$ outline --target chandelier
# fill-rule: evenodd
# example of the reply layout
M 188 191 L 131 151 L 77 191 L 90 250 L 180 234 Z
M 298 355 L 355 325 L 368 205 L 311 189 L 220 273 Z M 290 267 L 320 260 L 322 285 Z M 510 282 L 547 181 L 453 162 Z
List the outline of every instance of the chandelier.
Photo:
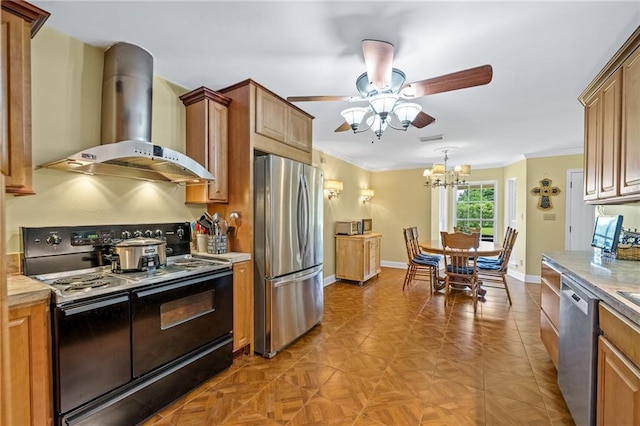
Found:
M 369 103 L 369 107 L 354 107 L 343 110 L 341 114 L 345 120 L 350 126 L 354 133 L 360 133 L 368 130 L 372 130 L 379 140 L 387 127 L 405 131 L 423 108 L 419 104 L 399 101 L 399 95 L 392 93 L 381 93 L 368 98 Z M 395 119 L 400 123 L 394 125 Z M 361 125 L 364 120 L 365 126 Z
M 470 175 L 471 171 L 471 165 L 460 165 L 456 166 L 451 170 L 447 169 L 448 154 L 449 149 L 444 149 L 444 164 L 440 163 L 435 163 L 431 169 L 425 169 L 423 175 L 425 178 L 425 186 L 431 186 L 432 188 L 465 185 L 466 183 L 465 177 Z

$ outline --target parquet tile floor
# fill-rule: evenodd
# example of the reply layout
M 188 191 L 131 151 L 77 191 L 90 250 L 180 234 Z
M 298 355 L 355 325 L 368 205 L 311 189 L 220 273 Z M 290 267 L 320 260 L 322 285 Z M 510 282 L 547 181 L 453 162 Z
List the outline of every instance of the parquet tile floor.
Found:
M 476 317 L 468 292 L 453 291 L 449 305 L 445 308 L 442 292 L 431 294 L 427 283 L 415 281 L 408 290 L 402 291 L 404 270 L 384 268 L 381 274 L 361 287 L 352 283 L 336 283 L 325 287 L 325 310 L 323 322 L 270 360 L 257 356 L 244 355 L 235 359 L 232 366 L 169 406 L 145 422 L 145 426 L 257 425 L 569 425 L 573 422 L 556 383 L 556 371 L 539 337 L 539 285 L 509 280 L 514 305 L 509 307 L 504 290 L 488 289 L 485 303 L 479 303 Z

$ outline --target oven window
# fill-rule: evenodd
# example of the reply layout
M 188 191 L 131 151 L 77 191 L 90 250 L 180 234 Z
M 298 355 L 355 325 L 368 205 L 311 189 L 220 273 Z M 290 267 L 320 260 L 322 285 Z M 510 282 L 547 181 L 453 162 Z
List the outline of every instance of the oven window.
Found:
M 215 301 L 215 290 L 208 291 L 192 295 L 162 304 L 160 308 L 161 318 L 161 329 L 164 330 L 170 328 L 214 311 Z

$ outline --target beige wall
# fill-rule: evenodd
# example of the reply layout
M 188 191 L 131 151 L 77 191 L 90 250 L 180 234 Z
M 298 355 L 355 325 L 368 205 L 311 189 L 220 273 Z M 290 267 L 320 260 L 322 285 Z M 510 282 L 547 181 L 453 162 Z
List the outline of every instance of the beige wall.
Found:
M 583 168 L 583 158 L 582 154 L 556 157 L 534 158 L 527 160 L 527 187 L 528 191 L 526 221 L 527 238 L 526 261 L 526 275 L 540 277 L 540 265 L 542 253 L 549 251 L 562 251 L 565 247 L 566 175 L 567 169 Z M 553 208 L 549 210 L 540 210 L 537 206 L 539 197 L 531 193 L 531 189 L 540 185 L 539 181 L 544 178 L 552 179 L 552 186 L 557 186 L 561 191 L 559 195 L 552 197 Z M 544 214 L 555 214 L 555 220 L 544 220 Z
M 431 216 L 430 212 L 431 200 L 431 190 L 423 185 L 422 169 L 409 169 L 383 172 L 372 173 L 372 186 L 375 191 L 375 196 L 372 201 L 374 225 L 374 230 L 383 234 L 381 245 L 381 258 L 383 262 L 395 262 L 400 266 L 405 266 L 407 262 L 407 255 L 401 228 L 417 226 L 419 231 L 420 239 L 429 239 L 431 232 Z
M 121 178 L 78 175 L 67 172 L 39 168 L 33 173 L 35 195 L 19 197 L 6 195 L 6 229 L 7 253 L 20 252 L 19 226 L 49 226 L 127 223 L 190 221 L 200 214 L 204 206 L 184 206 L 184 188 L 171 183 L 150 183 Z M 100 143 L 100 113 L 103 55 L 102 50 L 87 45 L 45 26 L 32 41 L 32 112 L 33 166 L 56 159 Z M 188 90 L 154 76 L 152 137 L 154 142 L 185 153 L 185 126 L 184 107 L 178 97 Z
M 372 206 L 378 195 L 377 188 L 373 187 L 376 192 L 372 202 L 363 204 L 359 189 L 366 188 L 371 188 L 371 173 L 363 169 L 319 151 L 313 151 L 313 165 L 320 168 L 324 171 L 324 179 L 335 179 L 343 181 L 343 190 L 339 197 L 329 200 L 327 196 L 328 192 L 324 190 L 324 231 L 323 235 L 324 251 L 324 278 L 330 277 L 335 274 L 335 250 L 334 221 L 341 220 L 372 218 Z M 377 232 L 375 221 L 374 228 Z

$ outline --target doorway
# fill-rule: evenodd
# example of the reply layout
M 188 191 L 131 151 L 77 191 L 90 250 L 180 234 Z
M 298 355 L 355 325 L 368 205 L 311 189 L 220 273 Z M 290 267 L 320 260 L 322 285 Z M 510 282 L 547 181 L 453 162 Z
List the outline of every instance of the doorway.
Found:
M 583 200 L 584 187 L 583 174 L 583 169 L 567 169 L 566 213 L 565 236 L 565 249 L 570 251 L 587 250 L 591 250 L 591 240 L 595 219 L 595 207 L 587 204 Z

